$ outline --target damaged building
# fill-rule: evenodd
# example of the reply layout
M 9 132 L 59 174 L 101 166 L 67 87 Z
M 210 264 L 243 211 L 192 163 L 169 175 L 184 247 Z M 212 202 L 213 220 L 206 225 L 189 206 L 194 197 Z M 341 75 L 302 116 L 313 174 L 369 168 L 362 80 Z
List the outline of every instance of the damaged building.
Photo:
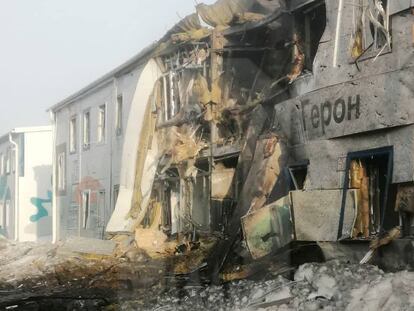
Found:
M 138 246 L 154 257 L 190 252 L 202 248 L 210 269 L 220 271 L 234 245 L 243 245 L 253 259 L 259 259 L 286 247 L 294 241 L 336 242 L 346 240 L 369 241 L 398 226 L 402 237 L 412 236 L 414 191 L 413 130 L 414 116 L 411 107 L 414 81 L 413 64 L 413 3 L 409 0 L 390 1 L 370 0 L 335 1 L 309 0 L 220 0 L 212 5 L 197 4 L 196 13 L 184 18 L 158 41 L 131 60 L 62 102 L 51 108 L 54 124 L 55 174 L 55 237 L 60 240 L 73 235 L 113 239 L 123 235 L 133 236 Z
M 52 221 L 53 217 L 52 202 L 52 129 L 49 125 L 48 126 L 28 127 L 15 128 L 8 133 L 0 137 L 0 235 L 12 240 L 23 242 L 31 241 L 35 242 L 52 240 Z

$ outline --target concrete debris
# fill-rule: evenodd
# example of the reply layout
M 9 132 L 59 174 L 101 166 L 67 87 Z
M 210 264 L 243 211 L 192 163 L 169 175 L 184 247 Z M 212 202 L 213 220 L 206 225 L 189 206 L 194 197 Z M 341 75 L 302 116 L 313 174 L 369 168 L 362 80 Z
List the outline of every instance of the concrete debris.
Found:
M 107 240 L 93 239 L 81 237 L 69 237 L 64 243 L 62 249 L 67 249 L 73 252 L 84 254 L 87 254 L 99 256 L 113 256 L 116 246 L 116 241 Z
M 195 286 L 187 285 L 180 289 L 170 289 L 155 299 L 146 303 L 141 300 L 124 301 L 120 306 L 120 310 L 133 310 L 138 307 L 142 310 L 187 310 L 191 309 L 204 310 L 241 310 L 245 311 L 256 310 L 281 310 L 288 311 L 307 310 L 354 310 L 358 308 L 362 310 L 409 310 L 414 307 L 414 301 L 411 296 L 413 289 L 414 272 L 401 272 L 396 274 L 386 273 L 374 266 L 360 266 L 338 261 L 333 261 L 325 264 L 305 264 L 296 272 L 294 281 L 281 277 L 271 277 L 255 281 L 245 280 L 231 282 L 221 286 Z

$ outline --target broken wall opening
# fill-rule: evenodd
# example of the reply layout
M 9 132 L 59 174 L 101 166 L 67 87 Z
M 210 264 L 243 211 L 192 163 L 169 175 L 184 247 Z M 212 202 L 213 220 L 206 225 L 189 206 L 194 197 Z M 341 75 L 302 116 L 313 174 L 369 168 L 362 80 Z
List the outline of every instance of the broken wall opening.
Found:
M 391 36 L 391 26 L 389 14 L 389 4 L 387 0 L 380 1 L 378 0 L 354 0 L 352 4 L 352 13 L 354 18 L 353 25 L 353 31 L 351 39 L 351 54 L 353 59 L 360 60 L 366 59 L 371 57 L 375 57 L 385 52 L 390 52 L 392 47 Z
M 305 188 L 306 178 L 307 180 L 308 171 L 309 161 L 305 161 L 305 162 L 292 165 L 287 168 L 289 173 L 290 181 L 289 189 L 292 191 L 295 190 L 302 190 Z
M 224 232 L 225 229 L 230 219 L 234 209 L 237 204 L 237 198 L 238 196 L 236 187 L 237 183 L 236 169 L 238 162 L 238 155 L 232 155 L 219 159 L 215 159 L 212 175 L 211 207 L 210 218 L 211 216 L 211 230 L 214 232 Z
M 391 184 L 393 167 L 393 147 L 386 147 L 384 148 L 349 153 L 347 159 L 347 164 L 344 187 L 344 192 L 341 210 L 341 217 L 340 222 L 343 221 L 343 215 L 346 197 L 345 196 L 348 189 L 353 189 L 357 190 L 357 215 L 354 224 L 352 238 L 357 239 L 361 238 L 368 239 L 389 229 L 399 225 L 399 216 L 394 210 L 391 194 L 394 192 Z M 339 231 L 338 239 L 340 236 Z
M 326 27 L 326 8 L 325 1 L 315 1 L 310 4 L 300 8 L 294 12 L 294 32 L 296 36 L 293 41 L 298 42 L 297 47 L 304 55 L 305 59 L 304 68 L 309 71 L 313 71 L 313 62 L 317 52 L 319 44 Z

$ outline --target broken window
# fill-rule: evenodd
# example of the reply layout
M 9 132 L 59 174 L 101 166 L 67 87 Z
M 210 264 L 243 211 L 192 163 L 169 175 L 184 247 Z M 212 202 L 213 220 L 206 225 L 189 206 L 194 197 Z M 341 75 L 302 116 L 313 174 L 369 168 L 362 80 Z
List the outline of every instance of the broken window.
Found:
M 325 30 L 326 24 L 326 6 L 324 1 L 313 1 L 312 3 L 299 9 L 294 12 L 294 26 L 295 34 L 293 40 L 295 43 L 294 59 L 298 58 L 298 54 L 304 54 L 304 69 L 312 72 L 313 66 L 313 62 L 318 49 L 320 40 Z
M 364 54 L 368 57 L 376 56 L 385 51 L 390 51 L 391 47 L 391 41 L 389 15 L 388 4 L 388 0 L 353 0 L 353 30 L 351 38 L 351 54 L 353 59 L 360 59 Z
M 164 121 L 168 121 L 178 114 L 180 107 L 180 100 L 179 95 L 178 80 L 179 76 L 174 72 L 172 71 L 162 77 L 162 91 L 163 97 L 162 95 L 163 111 Z
M 70 125 L 69 134 L 69 139 L 70 153 L 75 153 L 76 151 L 76 147 L 77 143 L 76 139 L 77 127 L 77 117 L 75 116 L 73 116 L 70 121 L 69 127 Z

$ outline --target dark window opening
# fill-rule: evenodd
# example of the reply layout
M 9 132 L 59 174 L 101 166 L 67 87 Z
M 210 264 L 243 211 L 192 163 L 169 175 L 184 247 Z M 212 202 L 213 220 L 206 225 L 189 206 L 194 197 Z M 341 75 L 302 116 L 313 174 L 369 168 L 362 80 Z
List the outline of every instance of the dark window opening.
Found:
M 294 13 L 295 19 L 294 33 L 296 34 L 296 40 L 298 43 L 298 48 L 303 51 L 299 51 L 304 53 L 305 59 L 304 69 L 312 72 L 313 66 L 313 62 L 319 46 L 319 43 L 325 30 L 326 24 L 326 6 L 324 1 L 315 1 L 315 2 L 298 10 Z
M 118 185 L 114 185 L 113 190 L 113 203 L 112 212 L 115 209 L 119 193 L 120 186 Z
M 303 190 L 304 188 L 308 172 L 308 163 L 304 164 L 294 165 L 288 168 L 290 180 L 290 189 L 293 190 Z
M 167 74 L 161 79 L 162 95 L 162 100 L 164 121 L 167 121 L 171 119 L 179 113 L 181 107 L 179 89 L 179 81 L 181 77 L 179 73 L 172 71 Z
M 346 198 L 345 193 L 348 189 L 357 189 L 357 207 L 356 218 L 352 234 L 352 238 L 370 238 L 380 233 L 391 229 L 399 224 L 399 215 L 395 211 L 393 206 L 395 201 L 395 187 L 391 186 L 392 174 L 393 152 L 391 147 L 352 153 L 348 154 L 343 200 L 341 210 L 340 230 L 337 237 L 341 236 L 344 211 Z

